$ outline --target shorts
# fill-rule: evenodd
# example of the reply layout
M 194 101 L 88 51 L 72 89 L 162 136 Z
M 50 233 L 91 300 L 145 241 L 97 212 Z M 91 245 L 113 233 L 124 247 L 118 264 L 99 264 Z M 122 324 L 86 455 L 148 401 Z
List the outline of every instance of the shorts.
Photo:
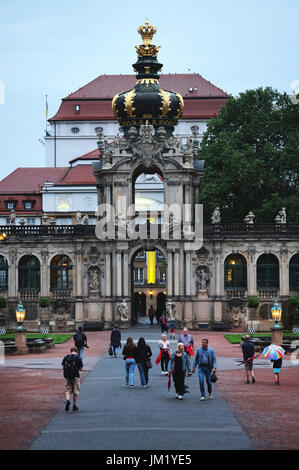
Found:
M 280 372 L 280 368 L 274 368 L 273 370 L 275 374 L 279 374 Z
M 245 362 L 245 370 L 251 370 L 249 371 L 253 370 L 253 361 L 251 360 L 252 361 Z
M 72 393 L 75 395 L 79 395 L 80 391 L 80 378 L 78 377 L 73 378 L 75 379 L 65 379 L 65 385 L 64 387 L 66 392 Z

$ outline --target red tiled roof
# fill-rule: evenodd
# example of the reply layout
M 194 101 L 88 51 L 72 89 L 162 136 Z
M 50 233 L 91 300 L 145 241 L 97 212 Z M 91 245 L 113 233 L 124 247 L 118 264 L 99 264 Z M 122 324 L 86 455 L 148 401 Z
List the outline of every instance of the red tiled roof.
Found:
M 63 185 L 96 185 L 96 180 L 94 176 L 93 169 L 93 165 L 84 164 L 80 164 L 74 167 L 71 167 L 63 179 L 57 183 L 58 186 Z
M 56 183 L 60 181 L 68 171 L 69 167 L 58 167 L 54 168 L 50 167 L 45 167 L 43 168 L 18 168 L 6 177 L 0 182 L 0 194 L 32 194 L 39 193 L 45 181 Z
M 101 75 L 75 92 L 64 98 L 57 113 L 49 120 L 69 120 L 73 121 L 90 120 L 114 120 L 111 104 L 112 98 L 118 93 L 122 91 L 126 91 L 134 87 L 136 80 L 135 75 Z M 218 114 L 220 105 L 225 105 L 227 99 L 229 95 L 206 80 L 198 74 L 162 74 L 159 80 L 161 87 L 167 90 L 179 92 L 183 96 L 185 103 L 183 119 L 194 118 L 201 119 L 213 117 Z M 75 111 L 75 105 L 80 105 L 80 112 Z
M 99 149 L 96 149 L 94 150 L 76 158 L 68 162 L 71 164 L 77 161 L 84 160 L 98 160 L 99 158 Z

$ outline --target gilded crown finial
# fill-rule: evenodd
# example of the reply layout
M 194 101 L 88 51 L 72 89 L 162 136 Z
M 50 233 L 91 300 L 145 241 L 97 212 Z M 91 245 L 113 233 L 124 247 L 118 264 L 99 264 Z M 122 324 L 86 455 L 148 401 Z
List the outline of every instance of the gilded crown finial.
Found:
M 160 47 L 161 46 L 156 46 L 152 45 L 152 39 L 157 30 L 158 29 L 154 26 L 149 24 L 149 21 L 147 17 L 145 20 L 145 24 L 140 26 L 139 27 L 137 31 L 141 35 L 143 43 L 140 47 L 135 46 L 139 57 L 150 56 L 158 57 L 157 56 L 158 51 Z

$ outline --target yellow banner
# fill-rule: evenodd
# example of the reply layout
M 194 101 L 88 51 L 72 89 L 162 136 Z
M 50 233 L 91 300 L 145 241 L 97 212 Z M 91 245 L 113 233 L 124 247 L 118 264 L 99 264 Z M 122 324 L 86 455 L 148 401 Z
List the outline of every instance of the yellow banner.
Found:
M 149 251 L 145 254 L 147 254 L 147 283 L 150 284 L 155 284 L 156 282 L 156 253 L 155 251 L 149 252 Z

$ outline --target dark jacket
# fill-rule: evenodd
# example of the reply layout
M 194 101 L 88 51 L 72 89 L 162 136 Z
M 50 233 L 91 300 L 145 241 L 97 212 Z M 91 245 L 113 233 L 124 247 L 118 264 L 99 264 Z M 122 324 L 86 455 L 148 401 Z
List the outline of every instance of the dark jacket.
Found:
M 246 360 L 254 356 L 255 350 L 253 342 L 249 341 L 246 341 L 241 344 L 243 355 L 244 360 Z
M 85 333 L 78 331 L 78 333 L 77 331 L 73 337 L 74 341 L 76 347 L 80 349 L 86 345 L 87 343 L 87 338 L 85 334 Z
M 111 346 L 118 347 L 122 346 L 121 345 L 121 334 L 119 330 L 117 329 L 113 329 L 111 333 L 111 336 L 110 340 Z
M 148 359 L 152 356 L 152 352 L 150 347 L 146 344 L 143 346 L 137 346 L 137 357 L 136 362 L 142 364 L 144 367 L 146 364 L 146 359 Z
M 128 349 L 127 344 L 123 347 L 122 355 L 123 353 L 124 359 L 124 360 L 128 358 L 134 358 L 136 361 L 137 357 L 137 349 L 136 345 L 133 349 Z

